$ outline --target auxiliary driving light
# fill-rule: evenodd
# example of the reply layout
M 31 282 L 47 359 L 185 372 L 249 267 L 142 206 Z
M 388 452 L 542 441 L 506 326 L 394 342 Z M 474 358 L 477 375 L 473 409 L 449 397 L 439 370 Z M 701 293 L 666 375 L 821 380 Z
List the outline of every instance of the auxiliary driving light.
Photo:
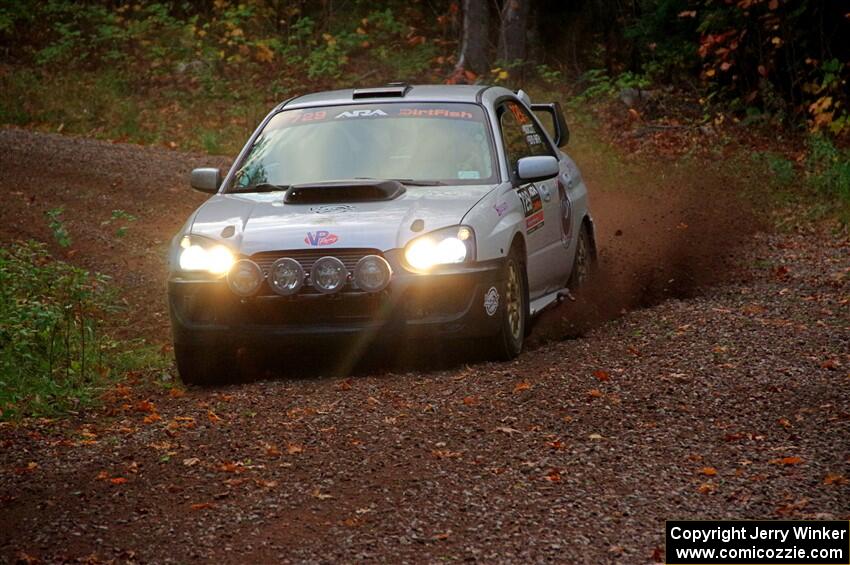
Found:
M 285 296 L 292 295 L 298 292 L 304 282 L 305 274 L 302 266 L 295 260 L 291 258 L 280 258 L 273 263 L 269 271 L 268 279 L 270 287 L 277 293 Z
M 252 261 L 247 259 L 243 259 L 234 263 L 227 275 L 227 281 L 230 288 L 235 294 L 241 297 L 247 297 L 256 293 L 262 283 L 264 277 L 263 272 L 259 265 Z
M 388 286 L 392 274 L 392 270 L 388 262 L 382 257 L 375 255 L 367 255 L 359 260 L 354 270 L 354 281 L 359 289 L 369 292 L 379 292 Z
M 321 293 L 329 294 L 339 292 L 347 282 L 348 272 L 343 262 L 335 257 L 328 256 L 318 259 L 313 265 L 310 272 L 310 280 L 313 287 Z

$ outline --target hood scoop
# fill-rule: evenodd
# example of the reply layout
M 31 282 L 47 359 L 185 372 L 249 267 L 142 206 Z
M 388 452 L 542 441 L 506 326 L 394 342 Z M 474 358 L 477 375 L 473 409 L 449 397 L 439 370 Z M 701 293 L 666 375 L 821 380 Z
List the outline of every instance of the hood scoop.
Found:
M 400 182 L 391 180 L 379 180 L 366 179 L 362 180 L 339 181 L 309 184 L 294 185 L 285 191 L 283 201 L 287 204 L 318 204 L 360 202 L 369 202 L 393 200 L 405 193 L 406 189 Z

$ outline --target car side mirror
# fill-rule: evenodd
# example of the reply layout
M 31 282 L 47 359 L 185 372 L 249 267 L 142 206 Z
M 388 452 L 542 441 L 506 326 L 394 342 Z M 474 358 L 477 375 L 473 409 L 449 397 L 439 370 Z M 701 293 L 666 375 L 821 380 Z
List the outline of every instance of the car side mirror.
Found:
M 567 145 L 570 137 L 569 129 L 559 102 L 552 103 L 532 104 L 531 108 L 552 136 L 553 140 L 558 147 L 563 147 Z M 547 118 L 545 120 L 541 119 L 543 115 Z
M 222 182 L 221 173 L 218 168 L 197 168 L 191 171 L 190 183 L 192 188 L 201 192 L 208 193 L 216 193 L 220 187 Z
M 560 170 L 558 160 L 552 156 L 530 156 L 519 159 L 517 163 L 517 173 L 519 178 L 524 181 L 531 182 L 543 180 L 551 178 L 557 175 Z

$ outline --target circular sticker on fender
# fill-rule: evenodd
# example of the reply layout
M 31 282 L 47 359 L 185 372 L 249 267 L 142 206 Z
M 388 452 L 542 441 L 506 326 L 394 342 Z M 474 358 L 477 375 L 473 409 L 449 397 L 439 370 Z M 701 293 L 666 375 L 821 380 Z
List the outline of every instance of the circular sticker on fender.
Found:
M 492 317 L 498 311 L 499 301 L 500 297 L 498 291 L 495 287 L 491 287 L 485 294 L 484 299 L 484 308 L 488 316 Z

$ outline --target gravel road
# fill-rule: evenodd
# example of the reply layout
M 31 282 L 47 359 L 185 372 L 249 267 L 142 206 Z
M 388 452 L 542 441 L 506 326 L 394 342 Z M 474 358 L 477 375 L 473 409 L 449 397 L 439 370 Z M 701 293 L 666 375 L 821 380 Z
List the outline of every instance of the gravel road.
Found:
M 783 518 L 850 518 L 850 242 L 813 227 L 782 234 L 759 231 L 741 216 L 738 202 L 719 207 L 710 177 L 695 179 L 683 171 L 660 175 L 649 166 L 644 177 L 625 182 L 581 145 L 576 150 L 591 185 L 603 252 L 601 279 L 580 304 L 569 304 L 540 320 L 529 349 L 513 363 L 487 363 L 455 348 L 429 344 L 404 353 L 379 350 L 352 364 L 348 349 L 290 352 L 270 370 L 289 374 L 216 389 L 169 392 L 136 377 L 110 391 L 103 407 L 65 420 L 0 424 L 0 561 L 89 562 L 429 562 L 445 560 L 492 562 L 649 563 L 663 560 L 664 519 Z M 167 344 L 162 258 L 166 242 L 202 198 L 185 188 L 185 171 L 209 160 L 200 156 L 7 129 L 0 131 L 0 165 L 7 189 L 0 215 L 0 239 L 48 238 L 42 213 L 62 202 L 75 243 L 69 260 L 113 274 L 125 290 L 131 312 L 125 333 Z M 106 238 L 98 223 L 119 207 L 139 217 L 124 240 Z M 648 193 L 638 186 L 649 177 L 657 181 Z

